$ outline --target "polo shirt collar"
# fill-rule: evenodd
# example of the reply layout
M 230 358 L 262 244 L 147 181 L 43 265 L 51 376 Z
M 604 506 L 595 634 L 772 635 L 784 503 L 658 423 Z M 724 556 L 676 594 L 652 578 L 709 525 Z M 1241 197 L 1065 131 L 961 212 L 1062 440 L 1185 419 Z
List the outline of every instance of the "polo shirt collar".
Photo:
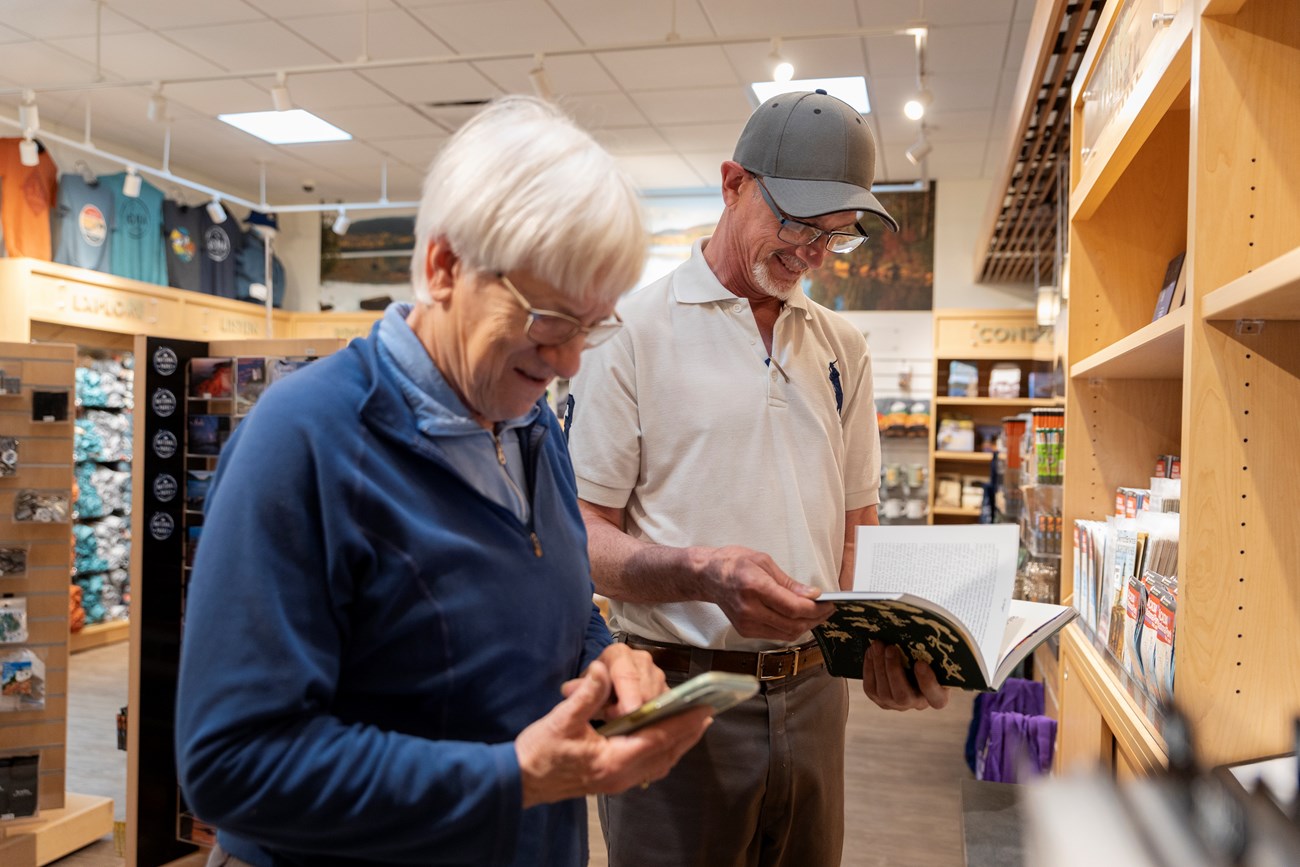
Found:
M 672 287 L 675 299 L 680 303 L 706 303 L 737 300 L 738 296 L 721 284 L 703 256 L 703 247 L 710 240 L 711 235 L 697 240 L 693 243 L 689 260 L 675 272 Z M 802 311 L 804 320 L 812 318 L 808 297 L 801 291 L 796 291 L 786 300 L 785 305 Z

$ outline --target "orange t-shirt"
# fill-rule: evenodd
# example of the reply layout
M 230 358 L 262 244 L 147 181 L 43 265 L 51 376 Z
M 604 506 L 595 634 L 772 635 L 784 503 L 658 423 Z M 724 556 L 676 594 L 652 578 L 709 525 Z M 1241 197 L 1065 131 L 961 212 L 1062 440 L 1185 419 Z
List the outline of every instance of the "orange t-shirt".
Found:
M 41 152 L 37 166 L 31 167 L 22 165 L 19 148 L 22 138 L 0 138 L 0 220 L 3 224 L 4 246 L 9 257 L 23 256 L 47 260 L 52 258 L 50 222 L 50 212 L 54 202 L 57 185 L 57 169 L 47 150 Z

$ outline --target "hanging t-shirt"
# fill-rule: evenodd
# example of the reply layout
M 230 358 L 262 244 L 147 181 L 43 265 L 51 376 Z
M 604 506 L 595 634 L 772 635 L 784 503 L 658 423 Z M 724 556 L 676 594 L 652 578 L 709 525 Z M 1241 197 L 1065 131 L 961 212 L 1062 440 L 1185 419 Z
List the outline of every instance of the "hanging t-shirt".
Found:
M 197 292 L 201 291 L 202 207 L 193 207 L 168 199 L 163 204 L 164 219 L 163 224 L 166 251 L 168 284 L 173 287 Z
M 88 184 L 79 173 L 66 173 L 60 177 L 56 206 L 52 221 L 52 229 L 54 236 L 55 262 L 106 272 L 110 265 L 109 248 L 109 232 L 112 221 L 114 198 L 111 189 L 103 183 Z
M 49 153 L 42 149 L 36 166 L 23 166 L 19 148 L 22 138 L 0 138 L 0 185 L 3 189 L 3 196 L 0 200 L 0 221 L 4 226 L 4 243 L 7 256 L 24 256 L 46 260 L 51 260 L 50 212 L 54 204 L 57 183 L 57 169 Z
M 162 232 L 162 206 L 164 197 L 162 191 L 142 178 L 139 197 L 127 197 L 122 193 L 126 172 L 100 177 L 100 185 L 109 187 L 114 197 L 114 218 L 110 235 L 110 271 L 115 275 L 160 285 L 167 285 L 166 258 Z
M 203 207 L 200 215 L 202 238 L 201 275 L 201 292 L 234 299 L 237 290 L 236 277 L 237 255 L 242 244 L 242 236 L 237 222 L 230 215 L 223 223 L 214 223 Z

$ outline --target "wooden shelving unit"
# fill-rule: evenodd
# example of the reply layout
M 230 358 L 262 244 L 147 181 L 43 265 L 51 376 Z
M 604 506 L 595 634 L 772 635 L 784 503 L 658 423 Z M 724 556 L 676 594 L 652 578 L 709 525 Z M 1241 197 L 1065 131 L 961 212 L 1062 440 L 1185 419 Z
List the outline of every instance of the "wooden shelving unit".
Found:
M 1155 37 L 1127 94 L 1106 94 L 1106 51 L 1124 57 L 1133 29 L 1115 26 L 1124 4 L 1110 2 L 1102 16 L 1073 93 L 1069 331 L 1070 374 L 1066 439 L 1065 521 L 1110 514 L 1117 485 L 1145 485 L 1157 454 L 1181 454 L 1183 491 L 1175 654 L 1175 701 L 1189 717 L 1202 762 L 1217 764 L 1290 751 L 1293 719 L 1300 713 L 1300 592 L 1293 577 L 1300 568 L 1300 535 L 1293 531 L 1300 493 L 1286 469 L 1300 406 L 1300 173 L 1300 123 L 1294 96 L 1300 81 L 1300 20 L 1293 0 L 1186 0 L 1164 32 Z M 1057 694 L 1060 700 L 1059 767 L 1101 763 L 1122 776 L 1150 771 L 1166 762 L 1157 718 L 1132 699 L 1117 668 L 1074 624 L 1063 633 Z M 1150 319 L 1167 262 L 1184 250 L 1188 281 L 1186 306 L 1153 323 Z M 1099 101 L 1114 97 L 1121 103 L 1101 131 L 1087 128 Z M 1061 575 L 1072 574 L 1072 551 L 1066 546 Z M 1062 589 L 1067 602 L 1073 590 L 1067 577 Z
M 1003 418 L 1035 407 L 1057 405 L 1055 398 L 989 397 L 989 373 L 995 363 L 1010 362 L 1020 367 L 1020 395 L 1029 395 L 1029 373 L 1047 374 L 1053 367 L 1053 330 L 1038 326 L 1032 310 L 949 310 L 935 310 L 935 342 L 932 411 L 933 421 L 930 439 L 930 523 L 967 523 L 980 517 L 980 509 L 951 504 L 937 505 L 940 477 L 988 477 L 992 451 L 951 451 L 938 449 L 937 434 L 941 420 L 946 416 L 970 417 L 976 425 L 1000 428 Z M 949 396 L 948 391 L 949 366 L 951 361 L 963 361 L 978 367 L 979 374 L 974 396 Z

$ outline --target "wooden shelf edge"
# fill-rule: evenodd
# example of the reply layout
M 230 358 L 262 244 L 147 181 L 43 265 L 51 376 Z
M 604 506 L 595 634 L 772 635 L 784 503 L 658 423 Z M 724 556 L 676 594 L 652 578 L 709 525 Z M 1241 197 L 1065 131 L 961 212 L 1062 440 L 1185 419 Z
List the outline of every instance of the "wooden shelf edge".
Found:
M 1071 366 L 1070 375 L 1072 379 L 1095 377 L 1115 379 L 1181 379 L 1183 374 L 1183 349 L 1185 330 L 1190 317 L 1190 306 L 1184 305 Z
M 936 515 L 960 517 L 978 517 L 981 511 L 979 508 L 967 509 L 958 507 L 936 506 L 931 509 L 932 514 Z
M 1207 320 L 1231 320 L 1249 318 L 1287 320 L 1300 319 L 1300 246 L 1268 262 L 1259 268 L 1232 281 L 1206 295 L 1202 307 L 1202 317 Z
M 991 461 L 993 457 L 993 452 L 972 452 L 950 451 L 936 451 L 934 454 L 936 461 L 942 460 L 947 461 L 958 461 L 982 463 L 987 463 Z
M 7 856 L 26 856 L 29 851 L 35 857 L 29 863 L 31 867 L 48 864 L 111 833 L 113 828 L 113 802 L 111 798 L 73 793 L 65 794 L 64 808 L 43 810 L 38 817 L 31 820 L 16 820 L 0 828 L 0 843 L 30 838 L 33 845 L 14 852 L 5 851 L 4 864 L 27 867 L 22 860 L 11 861 Z
M 1004 398 L 978 397 L 949 397 L 939 396 L 934 398 L 934 405 L 971 406 L 1018 406 L 1025 407 L 1048 406 L 1056 405 L 1058 398 Z
M 1126 99 L 1120 113 L 1101 134 L 1096 143 L 1097 154 L 1081 169 L 1078 182 L 1070 195 L 1070 221 L 1086 220 L 1094 213 L 1122 175 L 1181 92 L 1191 81 L 1191 37 L 1195 3 L 1185 3 L 1164 34 L 1171 37 L 1149 54 L 1147 67 Z
M 1068 648 L 1075 664 L 1072 668 L 1081 678 L 1084 686 L 1092 698 L 1120 748 L 1148 774 L 1164 770 L 1168 761 L 1162 741 L 1150 722 L 1127 693 L 1098 651 L 1077 624 L 1069 624 L 1061 632 L 1061 648 Z
M 129 620 L 117 620 L 87 626 L 76 632 L 70 633 L 69 640 L 69 651 L 74 653 L 110 644 L 128 640 L 130 633 L 130 625 Z

